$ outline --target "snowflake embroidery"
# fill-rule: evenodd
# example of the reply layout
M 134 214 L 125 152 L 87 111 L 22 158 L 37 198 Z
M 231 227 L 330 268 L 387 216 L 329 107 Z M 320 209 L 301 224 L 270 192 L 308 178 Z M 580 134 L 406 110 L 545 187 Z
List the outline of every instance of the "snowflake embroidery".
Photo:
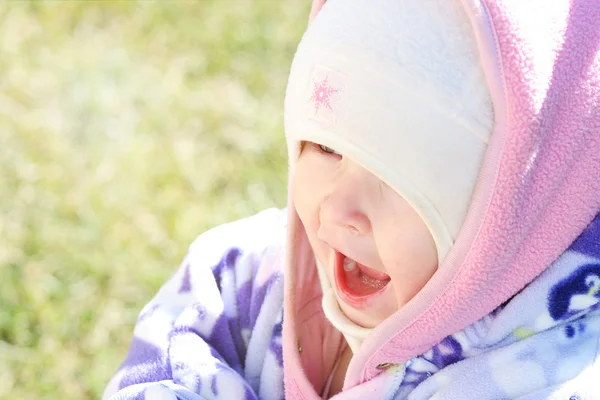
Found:
M 319 122 L 329 127 L 333 127 L 337 121 L 338 114 L 341 110 L 342 104 L 342 94 L 345 89 L 345 76 L 340 72 L 321 65 L 315 65 L 310 78 L 309 83 L 306 87 L 306 99 L 305 107 L 306 117 Z
M 316 113 L 322 108 L 326 108 L 333 111 L 331 104 L 331 95 L 340 91 L 331 87 L 328 81 L 329 77 L 330 76 L 326 76 L 325 79 L 320 82 L 314 82 L 314 86 L 312 95 L 310 99 L 314 102 L 314 108 Z

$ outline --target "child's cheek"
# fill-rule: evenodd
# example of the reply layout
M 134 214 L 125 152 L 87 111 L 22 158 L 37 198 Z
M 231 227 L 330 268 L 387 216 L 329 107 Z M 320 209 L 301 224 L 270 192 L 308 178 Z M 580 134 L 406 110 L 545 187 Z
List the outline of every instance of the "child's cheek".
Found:
M 309 235 L 318 229 L 319 203 L 319 199 L 323 197 L 323 185 L 321 179 L 319 179 L 318 170 L 315 168 L 316 164 L 313 156 L 305 149 L 298 161 L 292 186 L 292 198 L 297 212 Z

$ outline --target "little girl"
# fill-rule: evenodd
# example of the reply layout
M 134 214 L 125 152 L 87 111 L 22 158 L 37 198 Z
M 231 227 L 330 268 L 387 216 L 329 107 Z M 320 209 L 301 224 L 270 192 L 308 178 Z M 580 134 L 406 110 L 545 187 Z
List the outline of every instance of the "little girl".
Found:
M 328 0 L 305 34 L 293 62 L 285 102 L 285 126 L 289 157 L 289 193 L 287 210 L 267 210 L 255 216 L 212 229 L 196 239 L 181 267 L 140 314 L 128 356 L 106 389 L 105 398 L 118 399 L 549 399 L 597 399 L 600 393 L 600 216 L 600 97 L 600 8 L 595 0 Z

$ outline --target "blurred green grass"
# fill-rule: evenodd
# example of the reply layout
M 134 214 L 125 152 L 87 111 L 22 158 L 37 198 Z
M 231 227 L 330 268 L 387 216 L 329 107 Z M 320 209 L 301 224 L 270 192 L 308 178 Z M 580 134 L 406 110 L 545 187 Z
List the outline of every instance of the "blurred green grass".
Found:
M 0 398 L 39 399 L 99 399 L 106 383 L 124 358 L 138 312 L 177 267 L 192 240 L 207 228 L 249 215 L 268 207 L 285 205 L 286 159 L 282 122 L 282 104 L 286 80 L 293 53 L 306 24 L 310 0 L 203 0 L 158 2 L 16 2 L 0 4 L 0 292 Z

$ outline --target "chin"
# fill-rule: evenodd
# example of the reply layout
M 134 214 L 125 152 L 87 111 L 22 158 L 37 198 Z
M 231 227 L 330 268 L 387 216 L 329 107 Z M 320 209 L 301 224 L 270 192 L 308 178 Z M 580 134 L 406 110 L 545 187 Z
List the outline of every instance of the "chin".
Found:
M 343 312 L 351 321 L 360 326 L 367 328 L 374 328 L 386 319 L 395 313 L 398 309 L 397 302 L 393 292 L 381 294 L 377 300 L 372 302 L 367 301 L 359 307 L 354 306 L 347 303 L 338 296 L 338 301 Z

